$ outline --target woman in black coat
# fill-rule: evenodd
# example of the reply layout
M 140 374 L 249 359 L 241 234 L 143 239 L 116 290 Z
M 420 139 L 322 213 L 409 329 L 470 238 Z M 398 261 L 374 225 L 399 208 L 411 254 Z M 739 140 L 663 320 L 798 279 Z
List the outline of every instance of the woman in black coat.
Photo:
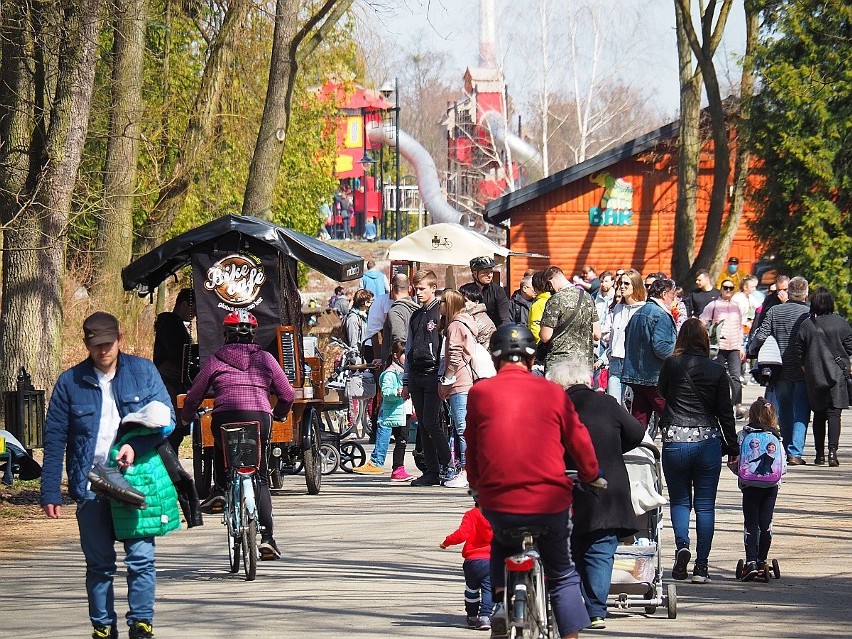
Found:
M 622 407 L 614 397 L 590 389 L 591 373 L 587 363 L 574 360 L 555 365 L 548 370 L 547 377 L 565 388 L 581 420 L 589 431 L 602 472 L 608 483 L 607 489 L 595 493 L 575 491 L 573 505 L 573 526 L 571 538 L 572 558 L 581 577 L 583 593 L 592 628 L 605 628 L 606 606 L 615 553 L 619 539 L 633 534 L 639 529 L 631 500 L 630 483 L 622 454 L 640 445 L 645 433 L 644 427 Z
M 661 422 L 663 437 L 662 465 L 669 494 L 671 519 L 677 551 L 671 577 L 680 580 L 688 578 L 687 566 L 691 557 L 689 531 L 691 510 L 695 509 L 696 557 L 692 577 L 693 584 L 708 582 L 708 562 L 715 526 L 715 504 L 723 454 L 727 454 L 729 463 L 736 461 L 739 455 L 730 387 L 725 367 L 709 358 L 709 340 L 706 328 L 698 318 L 691 318 L 684 323 L 677 338 L 674 354 L 663 362 L 658 383 L 658 392 L 666 403 Z
M 814 463 L 820 465 L 825 463 L 826 422 L 828 425 L 828 465 L 834 467 L 839 466 L 837 453 L 841 428 L 841 412 L 850 406 L 848 378 L 852 353 L 852 328 L 847 321 L 834 312 L 834 298 L 825 287 L 818 287 L 811 297 L 811 316 L 803 322 L 799 329 L 796 342 L 796 354 L 805 371 L 805 385 L 810 405 L 813 412 L 813 430 L 816 453 Z

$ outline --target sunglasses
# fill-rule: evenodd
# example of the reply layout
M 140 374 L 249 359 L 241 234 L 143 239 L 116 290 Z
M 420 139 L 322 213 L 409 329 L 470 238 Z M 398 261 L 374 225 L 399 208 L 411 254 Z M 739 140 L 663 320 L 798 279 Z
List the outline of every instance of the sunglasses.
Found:
M 628 281 L 622 281 L 618 283 L 618 285 L 623 287 L 628 286 L 632 286 L 632 282 Z
M 734 287 L 732 286 L 722 286 L 721 289 L 724 290 L 734 290 Z

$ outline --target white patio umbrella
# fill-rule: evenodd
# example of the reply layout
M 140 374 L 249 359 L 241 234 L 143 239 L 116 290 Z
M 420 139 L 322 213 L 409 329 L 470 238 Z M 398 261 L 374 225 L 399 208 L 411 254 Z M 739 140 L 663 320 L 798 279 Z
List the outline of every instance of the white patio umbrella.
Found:
M 498 262 L 504 261 L 511 251 L 486 237 L 461 225 L 452 223 L 440 223 L 427 226 L 404 237 L 392 244 L 388 250 L 388 258 L 392 260 L 403 260 L 428 264 L 467 266 L 472 258 L 483 256 L 492 256 Z

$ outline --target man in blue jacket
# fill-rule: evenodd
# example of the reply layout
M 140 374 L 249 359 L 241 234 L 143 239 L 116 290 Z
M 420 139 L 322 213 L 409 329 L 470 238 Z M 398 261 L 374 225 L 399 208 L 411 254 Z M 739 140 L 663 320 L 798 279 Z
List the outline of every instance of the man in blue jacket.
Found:
M 657 279 L 650 284 L 648 302 L 633 315 L 627 325 L 625 333 L 625 353 L 621 378 L 622 384 L 629 384 L 633 392 L 631 414 L 647 428 L 652 412 L 661 416 L 665 407 L 665 402 L 656 390 L 663 361 L 673 353 L 677 335 L 676 323 L 671 313 L 671 307 L 676 297 L 674 280 L 664 278 Z
M 90 357 L 62 373 L 56 383 L 46 417 L 43 473 L 41 487 L 41 505 L 47 517 L 56 519 L 61 516 L 62 497 L 60 489 L 63 455 L 66 459 L 69 495 L 77 504 L 77 517 L 81 543 L 86 562 L 86 585 L 90 618 L 95 639 L 118 638 L 117 618 L 113 605 L 113 580 L 116 569 L 115 539 L 109 499 L 92 493 L 87 475 L 95 463 L 106 463 L 122 417 L 156 400 L 170 407 L 172 424 L 175 417 L 168 393 L 157 370 L 149 360 L 121 353 L 122 337 L 117 319 L 108 313 L 96 312 L 87 318 L 83 323 L 84 341 Z M 154 611 L 155 587 L 154 537 L 125 540 L 129 610 L 127 616 L 130 639 L 153 638 L 152 624 Z M 159 431 L 152 435 L 135 439 L 129 453 L 119 460 L 120 465 L 128 465 L 163 441 L 165 435 Z

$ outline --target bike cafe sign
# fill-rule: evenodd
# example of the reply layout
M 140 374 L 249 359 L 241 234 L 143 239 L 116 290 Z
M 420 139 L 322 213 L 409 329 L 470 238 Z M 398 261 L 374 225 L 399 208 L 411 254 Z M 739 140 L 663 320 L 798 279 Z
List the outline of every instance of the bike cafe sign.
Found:
M 223 307 L 238 307 L 250 310 L 263 301 L 260 294 L 262 284 L 267 280 L 262 263 L 257 257 L 242 253 L 234 253 L 217 261 L 208 269 L 204 283 L 205 289 L 214 292 L 223 303 Z

